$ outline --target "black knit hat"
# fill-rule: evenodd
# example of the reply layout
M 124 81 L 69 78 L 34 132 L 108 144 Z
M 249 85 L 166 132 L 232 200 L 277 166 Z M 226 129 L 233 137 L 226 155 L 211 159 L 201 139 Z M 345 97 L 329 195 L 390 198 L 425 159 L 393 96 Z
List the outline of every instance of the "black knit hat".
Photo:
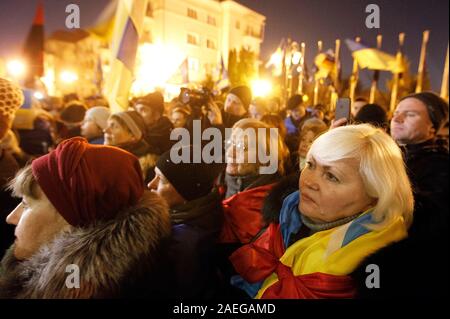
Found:
M 232 94 L 238 97 L 241 101 L 245 109 L 248 110 L 250 104 L 252 100 L 252 93 L 249 87 L 242 85 L 243 86 L 238 86 L 234 88 L 229 91 L 229 94 Z
M 155 111 L 163 115 L 164 109 L 164 99 L 163 95 L 158 91 L 154 91 L 156 92 L 150 93 L 140 98 L 136 101 L 135 105 L 140 104 L 142 104 L 148 106 L 153 110 L 157 110 Z
M 303 103 L 303 100 L 302 95 L 297 94 L 292 96 L 288 99 L 286 107 L 288 110 L 292 110 L 296 108 Z
M 224 168 L 224 164 L 209 163 L 204 163 L 202 159 L 200 163 L 193 163 L 193 151 L 197 152 L 201 152 L 201 149 L 191 146 L 184 146 L 173 151 L 181 156 L 182 152 L 189 152 L 190 163 L 174 163 L 171 157 L 171 152 L 170 150 L 162 154 L 157 161 L 156 166 L 181 196 L 186 200 L 190 201 L 207 195 L 213 189 L 215 180 Z
M 384 128 L 388 127 L 387 117 L 387 113 L 380 105 L 376 104 L 366 104 L 359 110 L 355 117 L 355 122 L 360 123 L 368 123 L 378 127 Z
M 436 94 L 432 92 L 420 92 L 422 93 L 417 93 L 409 95 L 401 99 L 401 101 L 407 98 L 414 98 L 419 100 L 426 106 L 429 116 L 434 128 L 435 128 L 436 132 L 440 130 L 441 127 L 445 124 L 448 119 L 449 106 L 447 102 Z

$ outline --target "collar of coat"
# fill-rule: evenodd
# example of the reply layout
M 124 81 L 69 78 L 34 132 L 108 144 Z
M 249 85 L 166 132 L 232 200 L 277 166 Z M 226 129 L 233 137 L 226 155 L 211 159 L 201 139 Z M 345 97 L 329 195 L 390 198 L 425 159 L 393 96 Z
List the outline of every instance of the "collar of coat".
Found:
M 53 241 L 43 247 L 29 259 L 22 261 L 15 259 L 13 255 L 13 245 L 8 251 L 1 263 L 0 286 L 0 298 L 114 298 L 120 296 L 122 287 L 128 285 L 132 279 L 151 271 L 163 240 L 170 236 L 170 220 L 166 204 L 156 195 L 146 191 L 137 205 L 121 212 L 115 219 L 84 228 L 74 228 L 57 236 Z M 79 269 L 79 288 L 72 288 L 76 283 L 76 269 Z

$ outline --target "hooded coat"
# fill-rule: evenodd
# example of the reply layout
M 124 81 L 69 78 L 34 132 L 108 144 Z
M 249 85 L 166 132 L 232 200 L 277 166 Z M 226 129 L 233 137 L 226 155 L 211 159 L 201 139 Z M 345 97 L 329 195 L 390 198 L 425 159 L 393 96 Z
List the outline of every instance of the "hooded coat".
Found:
M 168 276 L 161 270 L 168 271 L 164 256 L 166 242 L 170 235 L 170 219 L 167 207 L 160 198 L 149 192 L 145 192 L 138 204 L 122 211 L 112 220 L 99 222 L 84 228 L 72 228 L 68 231 L 60 233 L 56 238 L 44 246 L 30 258 L 22 261 L 17 260 L 13 255 L 14 245 L 10 248 L 1 262 L 0 277 L 0 298 L 83 298 L 121 298 L 125 297 L 166 298 Z M 75 269 L 79 269 L 79 287 L 75 285 L 77 281 Z

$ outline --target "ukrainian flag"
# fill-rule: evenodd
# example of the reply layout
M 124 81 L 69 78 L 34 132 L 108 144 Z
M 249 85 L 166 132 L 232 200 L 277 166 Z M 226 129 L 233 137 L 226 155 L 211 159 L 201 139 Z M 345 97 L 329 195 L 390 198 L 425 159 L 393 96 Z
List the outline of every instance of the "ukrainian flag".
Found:
M 112 40 L 110 45 L 111 53 L 111 64 L 105 87 L 105 95 L 108 100 L 112 112 L 126 110 L 128 106 L 128 95 L 133 79 L 133 73 L 139 39 L 142 32 L 143 25 L 147 4 L 147 0 L 119 0 L 114 20 L 114 28 Z
M 393 73 L 401 73 L 405 71 L 404 63 L 399 63 L 394 55 L 391 55 L 378 49 L 369 47 L 367 46 L 349 39 L 345 39 L 346 43 L 349 49 L 352 53 L 353 58 L 356 60 L 360 68 L 366 68 L 376 70 L 389 71 Z

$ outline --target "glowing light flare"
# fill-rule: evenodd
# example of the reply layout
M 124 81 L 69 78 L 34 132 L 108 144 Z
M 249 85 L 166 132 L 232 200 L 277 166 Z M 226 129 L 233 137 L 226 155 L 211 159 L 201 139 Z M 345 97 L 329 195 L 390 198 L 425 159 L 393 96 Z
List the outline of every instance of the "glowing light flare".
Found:
M 41 100 L 44 98 L 44 94 L 42 92 L 36 91 L 33 95 L 36 99 Z
M 272 84 L 270 81 L 262 79 L 257 79 L 251 82 L 252 93 L 254 97 L 264 97 L 269 95 L 272 91 Z
M 146 43 L 139 46 L 137 56 L 137 60 L 135 72 L 135 80 L 132 85 L 131 92 L 134 96 L 146 94 L 158 87 L 167 87 L 166 83 L 177 71 L 177 70 L 185 58 L 185 54 L 183 54 L 179 48 L 174 45 L 158 43 L 151 44 Z
M 23 76 L 25 74 L 26 70 L 26 66 L 24 62 L 18 59 L 8 61 L 6 67 L 9 74 L 14 77 L 18 78 Z
M 78 76 L 75 72 L 67 70 L 60 72 L 60 80 L 65 83 L 67 84 L 71 84 L 77 81 L 78 80 Z

